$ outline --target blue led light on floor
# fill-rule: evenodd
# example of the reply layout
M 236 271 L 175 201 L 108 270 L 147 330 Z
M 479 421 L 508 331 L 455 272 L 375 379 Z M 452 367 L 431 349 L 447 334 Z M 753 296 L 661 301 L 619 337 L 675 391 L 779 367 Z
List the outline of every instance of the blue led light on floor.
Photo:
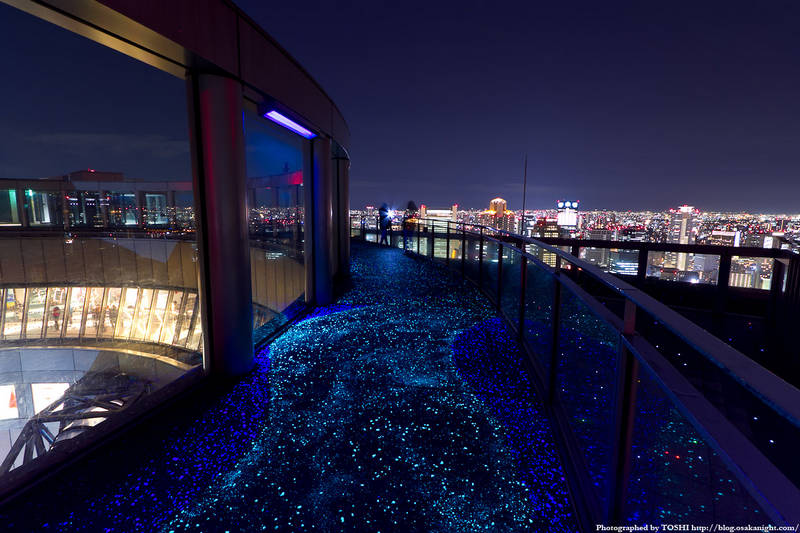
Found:
M 547 423 L 518 364 L 520 356 L 494 316 L 494 309 L 477 291 L 428 261 L 411 259 L 398 250 L 353 245 L 352 286 L 333 306 L 321 309 L 287 330 L 258 359 L 258 367 L 184 428 L 166 433 L 160 446 L 129 451 L 117 471 L 93 472 L 80 479 L 64 479 L 63 490 L 33 512 L 32 504 L 14 511 L 41 530 L 81 529 L 119 531 L 233 531 L 256 530 L 283 531 L 574 531 L 563 478 Z M 481 347 L 485 339 L 496 338 L 500 357 L 487 358 Z

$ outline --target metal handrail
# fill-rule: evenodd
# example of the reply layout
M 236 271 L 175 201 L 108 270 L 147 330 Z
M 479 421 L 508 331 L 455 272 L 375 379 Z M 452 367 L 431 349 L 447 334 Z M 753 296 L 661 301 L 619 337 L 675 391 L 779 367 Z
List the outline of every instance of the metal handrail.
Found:
M 700 327 L 696 324 L 639 289 L 591 264 L 555 247 L 533 238 L 474 224 L 464 224 L 469 226 L 488 229 L 539 247 L 559 257 L 587 274 L 623 298 L 633 302 L 639 308 L 657 320 L 671 332 L 683 340 L 739 382 L 765 401 L 778 412 L 800 427 L 800 390 L 758 364 L 745 355 Z M 536 260 L 532 255 L 525 252 L 526 258 Z M 498 240 L 484 234 L 484 239 Z

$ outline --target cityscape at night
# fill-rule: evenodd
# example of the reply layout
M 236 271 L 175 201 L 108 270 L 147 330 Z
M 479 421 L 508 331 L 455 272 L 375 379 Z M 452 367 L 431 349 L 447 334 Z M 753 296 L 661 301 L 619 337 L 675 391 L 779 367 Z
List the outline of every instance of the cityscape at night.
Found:
M 654 3 L 509 1 L 381 2 L 217 0 L 0 0 L 0 265 L 0 532 L 307 531 L 458 533 L 489 532 L 798 531 L 800 524 L 800 149 L 799 3 L 723 1 Z

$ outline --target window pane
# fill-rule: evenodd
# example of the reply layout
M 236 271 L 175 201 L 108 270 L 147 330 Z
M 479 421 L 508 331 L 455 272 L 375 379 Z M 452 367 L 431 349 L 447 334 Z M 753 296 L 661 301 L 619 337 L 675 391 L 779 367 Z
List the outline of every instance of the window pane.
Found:
M 150 315 L 153 293 L 153 289 L 142 289 L 140 295 L 139 300 L 133 322 L 133 326 L 130 338 L 134 340 L 144 340 L 147 330 L 148 322 Z
M 38 413 L 60 399 L 69 386 L 69 383 L 32 383 L 31 387 L 32 391 L 34 407 L 34 411 Z
M 151 315 L 150 322 L 148 326 L 148 333 L 147 338 L 152 342 L 158 342 L 161 329 L 163 325 L 165 311 L 166 311 L 169 294 L 169 290 L 157 290 L 154 298 Z
M 116 337 L 119 339 L 127 339 L 130 335 L 133 324 L 133 319 L 137 303 L 139 290 L 135 288 L 124 288 L 124 294 L 119 311 L 119 317 L 117 323 L 117 330 Z
M 10 225 L 11 226 L 20 224 L 16 192 L 14 189 L 4 189 L 0 188 L 0 226 Z
M 4 76 L 2 86 L 7 102 L 0 120 L 5 131 L 0 148 L 0 347 L 20 355 L 22 374 L 20 415 L 9 440 L 32 432 L 34 407 L 41 410 L 71 387 L 76 393 L 102 396 L 105 407 L 114 395 L 137 402 L 203 362 L 197 340 L 202 337 L 202 321 L 195 321 L 199 259 L 197 250 L 186 81 L 0 2 L 0 50 L 15 51 L 5 58 L 25 58 L 25 69 L 4 65 L 15 76 Z M 75 418 L 47 424 L 61 450 L 72 449 L 61 442 L 89 432 L 103 433 L 105 416 L 86 418 L 86 412 L 71 412 Z M 192 335 L 194 355 L 175 345 L 188 292 L 195 293 L 186 321 L 183 346 Z M 52 448 L 49 440 L 41 447 L 10 459 L 14 465 L 35 462 Z M 0 462 L 21 446 L 0 446 Z M 125 417 L 142 409 L 126 409 L 107 415 Z M 5 408 L 6 392 L 0 390 L 0 417 Z M 57 105 L 41 104 L 57 93 Z M 88 410 L 106 409 L 95 404 Z M 31 380 L 41 382 L 31 389 Z
M 14 419 L 19 417 L 16 392 L 14 385 L 0 385 L 0 420 Z
M 71 287 L 70 292 L 68 306 L 65 315 L 66 324 L 65 327 L 65 337 L 75 338 L 79 336 L 82 323 L 86 290 L 84 287 Z
M 167 309 L 160 339 L 160 342 L 164 344 L 172 344 L 175 338 L 176 329 L 179 316 L 184 297 L 184 292 L 177 291 L 172 294 L 172 299 Z
M 113 227 L 125 227 L 138 225 L 138 211 L 136 201 L 136 195 L 132 192 L 111 192 L 108 194 L 109 212 L 109 225 Z
M 4 321 L 3 338 L 7 340 L 14 340 L 21 338 L 22 323 L 25 301 L 25 294 L 26 290 L 22 288 L 11 288 L 6 291 L 5 314 Z
M 63 321 L 67 292 L 67 288 L 49 288 L 46 330 L 45 336 L 49 338 L 60 338 L 63 325 Z
M 118 316 L 122 289 L 120 288 L 109 288 L 106 298 L 106 302 L 102 318 L 100 332 L 100 337 L 113 337 Z
M 97 287 L 88 288 L 88 297 L 86 318 L 86 322 L 83 335 L 85 337 L 96 337 L 98 330 L 102 308 L 104 289 Z
M 274 330 L 273 320 L 281 322 L 291 313 L 292 305 L 303 298 L 305 273 L 303 224 L 304 210 L 304 186 L 310 147 L 307 140 L 261 117 L 256 112 L 246 111 L 245 116 L 248 214 L 251 250 L 252 280 L 255 338 L 257 342 Z
M 44 314 L 47 294 L 47 288 L 31 288 L 28 292 L 28 305 L 25 332 L 26 339 L 36 339 L 41 337 Z

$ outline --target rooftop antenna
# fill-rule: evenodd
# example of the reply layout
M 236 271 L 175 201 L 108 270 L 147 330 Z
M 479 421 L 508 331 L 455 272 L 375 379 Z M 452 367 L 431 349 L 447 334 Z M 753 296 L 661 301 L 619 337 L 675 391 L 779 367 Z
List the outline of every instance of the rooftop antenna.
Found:
M 527 153 L 525 155 L 524 170 L 523 193 L 522 213 L 521 220 L 521 225 L 520 232 L 524 237 L 525 233 L 525 216 L 527 189 L 527 158 L 528 160 Z

